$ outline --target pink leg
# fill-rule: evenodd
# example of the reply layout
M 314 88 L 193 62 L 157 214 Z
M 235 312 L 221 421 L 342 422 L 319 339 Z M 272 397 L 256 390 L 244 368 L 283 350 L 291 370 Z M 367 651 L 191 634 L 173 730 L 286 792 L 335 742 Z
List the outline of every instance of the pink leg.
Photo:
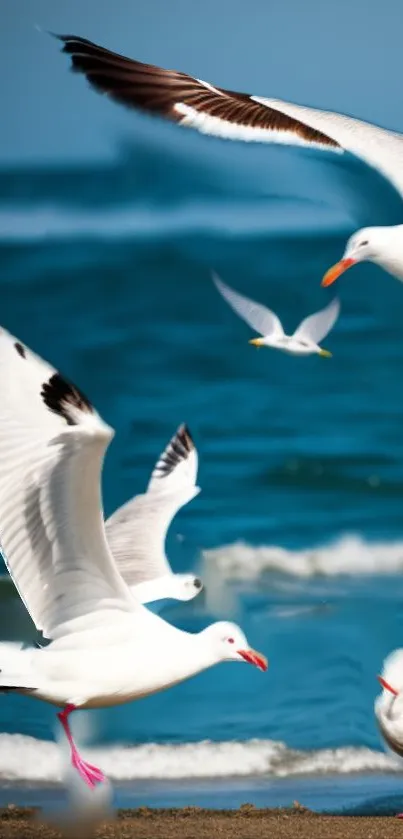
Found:
M 79 774 L 92 790 L 99 783 L 105 782 L 106 778 L 101 770 L 89 763 L 85 762 L 79 753 L 73 739 L 68 720 L 68 716 L 75 710 L 75 705 L 67 704 L 63 711 L 57 714 L 67 737 L 71 750 L 71 759 L 73 767 L 77 770 Z
M 403 819 L 403 813 L 400 813 L 396 815 L 396 818 Z

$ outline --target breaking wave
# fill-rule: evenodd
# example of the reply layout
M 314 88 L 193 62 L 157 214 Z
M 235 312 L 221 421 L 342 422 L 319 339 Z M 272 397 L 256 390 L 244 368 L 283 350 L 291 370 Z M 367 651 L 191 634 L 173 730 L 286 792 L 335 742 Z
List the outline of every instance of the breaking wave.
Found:
M 278 778 L 312 775 L 345 775 L 357 773 L 402 772 L 402 765 L 397 758 L 366 748 L 345 747 L 304 752 L 290 749 L 284 743 L 257 739 L 244 742 L 212 742 L 208 741 L 180 744 L 147 744 L 83 750 L 86 757 L 99 764 L 111 781 L 126 782 L 131 780 L 213 778 L 222 778 L 256 776 L 270 776 Z M 29 736 L 0 734 L 0 782 L 52 784 L 62 782 L 62 770 L 61 749 L 56 743 L 38 740 Z
M 293 551 L 276 546 L 253 546 L 243 542 L 238 542 L 203 552 L 203 559 L 207 567 L 214 567 L 224 579 L 255 580 L 263 574 L 272 572 L 302 578 L 318 576 L 332 577 L 342 575 L 356 576 L 365 575 L 391 575 L 403 572 L 403 542 L 387 543 L 369 543 L 357 536 L 345 536 L 326 546 Z

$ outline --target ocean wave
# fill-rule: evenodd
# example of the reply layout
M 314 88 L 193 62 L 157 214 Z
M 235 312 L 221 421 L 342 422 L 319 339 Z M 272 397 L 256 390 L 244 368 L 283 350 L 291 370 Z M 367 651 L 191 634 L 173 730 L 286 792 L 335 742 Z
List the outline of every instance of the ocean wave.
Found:
M 357 536 L 343 536 L 331 544 L 324 546 L 295 551 L 276 546 L 255 546 L 242 542 L 238 542 L 203 552 L 203 561 L 208 569 L 216 569 L 222 579 L 256 580 L 263 574 L 272 572 L 302 578 L 321 576 L 329 577 L 345 575 L 352 576 L 391 575 L 403 572 L 403 542 L 388 543 L 380 542 L 369 543 Z
M 0 243 L 31 242 L 70 240 L 101 240 L 141 239 L 198 233 L 237 235 L 242 238 L 257 237 L 269 234 L 275 236 L 312 232 L 316 235 L 347 235 L 348 228 L 345 216 L 332 210 L 324 214 L 316 204 L 306 204 L 302 214 L 300 202 L 293 200 L 293 202 L 281 201 L 281 210 L 279 214 L 279 202 L 230 202 L 186 202 L 177 207 L 170 206 L 163 210 L 152 207 L 148 208 L 128 205 L 123 209 L 67 209 L 60 205 L 36 205 L 30 208 L 0 207 Z
M 311 775 L 342 775 L 379 772 L 398 773 L 402 771 L 402 763 L 395 757 L 363 747 L 344 747 L 305 752 L 290 749 L 282 742 L 256 739 L 244 742 L 202 742 L 178 744 L 160 744 L 150 743 L 134 746 L 117 746 L 97 749 L 91 748 L 83 749 L 84 756 L 99 765 L 112 782 L 127 782 L 132 780 L 195 779 L 267 776 L 282 778 Z M 61 758 L 61 750 L 56 743 L 39 740 L 29 736 L 0 734 L 0 783 L 17 782 L 22 783 L 61 784 L 64 762 Z

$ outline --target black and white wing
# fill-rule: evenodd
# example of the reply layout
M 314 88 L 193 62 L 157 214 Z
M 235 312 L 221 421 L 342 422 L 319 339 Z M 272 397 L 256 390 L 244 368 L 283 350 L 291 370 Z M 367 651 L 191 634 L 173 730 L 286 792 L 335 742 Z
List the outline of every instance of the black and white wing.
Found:
M 200 490 L 196 485 L 198 462 L 197 452 L 188 427 L 183 424 L 178 429 L 159 458 L 152 473 L 146 493 L 136 496 L 116 511 L 107 521 L 106 530 L 109 546 L 113 554 L 119 570 L 127 584 L 134 589 L 135 596 L 144 603 L 168 597 L 174 597 L 187 600 L 196 595 L 201 587 L 200 580 L 188 574 L 173 574 L 165 553 L 165 540 L 170 524 L 180 508 L 198 494 Z
M 6 331 L 0 329 L 0 545 L 6 564 L 21 597 L 37 628 L 48 638 L 58 637 L 79 621 L 80 625 L 95 624 L 107 610 L 116 614 L 140 609 L 118 571 L 107 544 L 103 522 L 100 479 L 104 454 L 113 434 L 83 394 L 54 369 Z
M 181 424 L 158 459 L 154 468 L 146 492 L 155 492 L 163 494 L 174 494 L 178 491 L 181 492 L 190 493 L 192 497 L 200 491 L 196 486 L 198 466 L 198 455 L 190 431 L 186 424 Z
M 140 62 L 110 51 L 88 40 L 74 36 L 58 36 L 63 43 L 63 52 L 70 55 L 73 70 L 83 73 L 92 87 L 124 105 L 163 117 L 206 134 L 229 139 L 256 142 L 311 146 L 334 152 L 350 151 L 379 171 L 403 194 L 403 136 L 351 117 L 294 104 L 275 99 L 230 91 L 183 73 Z

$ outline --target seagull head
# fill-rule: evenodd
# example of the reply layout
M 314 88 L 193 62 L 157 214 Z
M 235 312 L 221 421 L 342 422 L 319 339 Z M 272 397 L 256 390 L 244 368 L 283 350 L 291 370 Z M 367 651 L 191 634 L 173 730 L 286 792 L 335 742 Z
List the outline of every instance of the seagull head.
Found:
M 256 338 L 250 339 L 248 343 L 259 348 L 263 346 L 267 346 L 269 345 L 266 341 L 264 337 L 258 337 Z
M 388 227 L 369 227 L 361 229 L 351 236 L 347 243 L 342 259 L 334 265 L 327 271 L 322 280 L 321 285 L 325 287 L 330 285 L 343 273 L 349 268 L 360 262 L 367 261 L 378 262 L 382 264 L 389 249 L 391 238 L 391 232 L 396 228 Z
M 175 598 L 182 601 L 187 601 L 193 599 L 203 588 L 203 583 L 201 579 L 192 574 L 174 574 Z
M 286 344 L 288 340 L 284 335 L 269 334 L 265 336 L 253 338 L 248 341 L 249 344 L 254 346 L 258 348 L 264 347 L 275 348 L 281 348 L 285 342 Z
M 245 661 L 265 672 L 268 668 L 268 662 L 265 656 L 250 647 L 244 634 L 240 628 L 235 624 L 230 622 L 216 622 L 203 631 L 202 635 L 206 638 L 213 648 L 217 661 Z

